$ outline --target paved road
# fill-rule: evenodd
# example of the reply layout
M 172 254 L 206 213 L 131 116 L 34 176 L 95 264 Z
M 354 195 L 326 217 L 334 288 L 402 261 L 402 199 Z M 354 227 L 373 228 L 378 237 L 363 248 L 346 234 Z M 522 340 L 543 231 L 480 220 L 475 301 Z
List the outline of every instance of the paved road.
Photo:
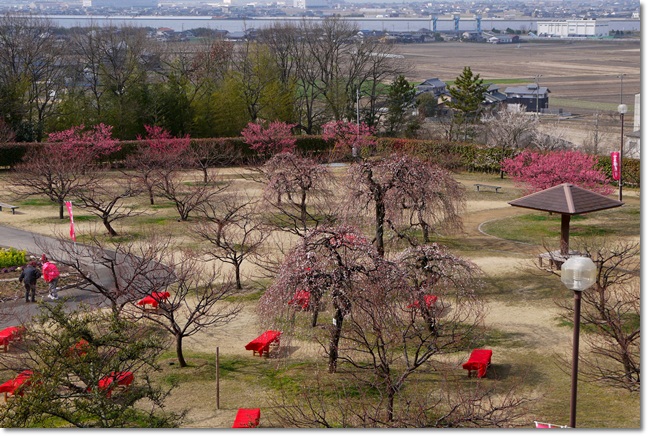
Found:
M 38 255 L 42 253 L 42 246 L 56 246 L 57 239 L 9 227 L 0 226 L 0 247 L 12 247 Z M 0 329 L 12 325 L 29 321 L 31 317 L 38 313 L 40 309 L 38 304 L 30 303 L 25 303 L 24 298 L 13 301 L 3 302 L 0 314 Z M 82 303 L 93 306 L 101 305 L 103 298 L 97 294 L 84 290 L 72 288 L 74 289 L 64 289 L 59 292 L 59 297 L 64 298 L 66 306 L 72 309 Z M 48 303 L 53 301 L 47 298 L 47 290 L 45 282 L 39 279 L 37 287 L 37 301 Z M 52 250 L 47 255 L 53 259 L 60 259 L 65 254 L 61 251 Z M 107 281 L 109 276 L 105 275 Z

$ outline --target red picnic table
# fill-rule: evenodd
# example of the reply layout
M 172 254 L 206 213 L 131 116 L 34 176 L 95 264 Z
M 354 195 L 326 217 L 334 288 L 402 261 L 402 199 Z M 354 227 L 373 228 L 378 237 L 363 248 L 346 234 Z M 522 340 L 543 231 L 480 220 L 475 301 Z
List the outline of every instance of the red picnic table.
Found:
M 106 391 L 106 396 L 110 398 L 114 385 L 119 386 L 126 387 L 131 385 L 134 379 L 133 373 L 129 371 L 122 371 L 118 372 L 112 371 L 108 376 L 104 377 L 98 381 L 98 386 L 101 391 Z
M 491 364 L 492 350 L 486 349 L 474 349 L 471 353 L 467 362 L 462 365 L 464 369 L 468 370 L 468 376 L 470 377 L 472 371 L 477 371 L 477 377 L 481 378 L 486 375 L 487 367 Z
M 80 339 L 75 345 L 69 348 L 69 354 L 71 355 L 75 355 L 79 357 L 84 357 L 87 353 L 90 348 L 90 344 L 84 339 Z
M 0 331 L 0 343 L 2 344 L 3 350 L 6 353 L 8 349 L 10 342 L 22 340 L 22 334 L 25 328 L 18 326 L 10 326 Z
M 423 299 L 427 308 L 429 308 L 434 305 L 436 304 L 438 297 L 435 295 L 430 294 L 426 294 Z M 420 299 L 417 299 L 417 300 L 407 306 L 408 309 L 416 308 L 416 309 L 420 308 Z
M 299 290 L 295 292 L 295 293 L 292 299 L 287 303 L 290 305 L 294 305 L 300 307 L 304 310 L 307 310 L 310 302 L 310 292 L 305 290 Z
M 259 425 L 260 417 L 260 408 L 252 409 L 246 409 L 242 408 L 238 410 L 232 428 L 254 428 Z
M 14 396 L 17 394 L 23 396 L 23 386 L 27 387 L 30 383 L 30 379 L 33 374 L 32 370 L 25 370 L 20 373 L 13 379 L 7 381 L 0 386 L 0 393 L 4 393 L 5 400 L 6 402 L 9 396 Z
M 267 357 L 269 353 L 270 346 L 274 344 L 279 345 L 281 332 L 280 331 L 268 330 L 255 339 L 248 343 L 245 347 L 246 350 L 252 350 L 254 355 L 258 352 L 261 357 L 265 351 Z
M 152 306 L 153 309 L 157 309 L 160 301 L 166 301 L 170 296 L 170 292 L 154 292 L 150 294 L 152 295 L 147 296 L 136 303 L 144 308 L 148 305 Z

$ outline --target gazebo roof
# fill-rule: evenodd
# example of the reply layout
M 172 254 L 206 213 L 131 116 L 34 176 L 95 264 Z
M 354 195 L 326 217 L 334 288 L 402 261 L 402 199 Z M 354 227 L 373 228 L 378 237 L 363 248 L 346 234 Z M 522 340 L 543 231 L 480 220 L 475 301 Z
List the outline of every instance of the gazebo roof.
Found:
M 520 207 L 569 215 L 575 215 L 618 207 L 623 205 L 623 202 L 611 199 L 605 196 L 574 185 L 569 183 L 565 183 L 551 188 L 546 189 L 509 202 L 510 205 Z

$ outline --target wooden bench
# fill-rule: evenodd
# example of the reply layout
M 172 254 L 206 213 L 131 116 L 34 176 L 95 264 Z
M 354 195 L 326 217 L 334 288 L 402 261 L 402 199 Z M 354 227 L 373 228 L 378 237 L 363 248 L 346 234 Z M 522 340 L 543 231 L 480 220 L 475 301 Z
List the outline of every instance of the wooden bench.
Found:
M 265 352 L 267 358 L 270 351 L 270 346 L 279 346 L 281 333 L 280 331 L 268 330 L 252 341 L 245 345 L 245 350 L 253 350 L 253 357 L 257 352 L 261 358 Z
M 486 189 L 490 189 L 495 190 L 496 193 L 498 193 L 501 188 L 501 186 L 492 185 L 476 183 L 476 184 L 473 185 L 475 186 L 477 191 L 481 191 L 479 190 L 483 188 Z
M 468 377 L 472 376 L 471 375 L 472 371 L 477 371 L 477 377 L 480 378 L 485 377 L 488 366 L 491 364 L 492 350 L 486 349 L 474 349 L 471 353 L 467 362 L 461 366 L 468 371 Z
M 12 326 L 4 329 L 0 331 L 0 343 L 5 353 L 8 351 L 9 345 L 12 342 L 19 341 L 22 339 L 23 327 L 16 326 Z
M 15 209 L 19 208 L 19 206 L 16 206 L 1 202 L 0 203 L 0 210 L 1 212 L 3 207 L 8 208 L 10 208 L 12 212 L 12 214 L 15 214 Z
M 260 408 L 250 409 L 246 409 L 242 408 L 238 410 L 232 428 L 254 428 L 258 427 L 260 420 Z

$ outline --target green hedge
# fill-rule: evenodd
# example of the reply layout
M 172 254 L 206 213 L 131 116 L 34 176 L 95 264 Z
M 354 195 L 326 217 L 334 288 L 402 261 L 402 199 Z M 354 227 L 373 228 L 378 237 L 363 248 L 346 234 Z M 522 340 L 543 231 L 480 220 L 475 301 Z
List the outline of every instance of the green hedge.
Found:
M 450 170 L 489 173 L 499 173 L 502 150 L 470 143 L 454 142 L 439 140 L 419 140 L 392 138 L 378 138 L 376 153 L 385 154 L 395 151 L 401 151 L 442 166 Z M 191 139 L 192 147 L 208 146 L 216 155 L 223 157 L 218 161 L 225 165 L 244 165 L 254 163 L 258 156 L 240 136 L 232 138 L 199 138 Z M 301 152 L 324 161 L 332 148 L 332 144 L 315 135 L 297 136 L 297 149 Z M 0 143 L 0 167 L 12 167 L 21 161 L 29 148 L 40 147 L 43 143 Z M 624 185 L 640 188 L 640 160 L 624 158 L 623 163 Z M 127 155 L 134 152 L 140 141 L 120 141 L 121 150 L 106 157 L 107 161 L 116 166 L 125 159 Z M 611 162 L 609 156 L 599 156 L 599 166 L 607 176 L 611 180 Z M 503 157 L 510 157 L 520 150 L 506 149 Z

